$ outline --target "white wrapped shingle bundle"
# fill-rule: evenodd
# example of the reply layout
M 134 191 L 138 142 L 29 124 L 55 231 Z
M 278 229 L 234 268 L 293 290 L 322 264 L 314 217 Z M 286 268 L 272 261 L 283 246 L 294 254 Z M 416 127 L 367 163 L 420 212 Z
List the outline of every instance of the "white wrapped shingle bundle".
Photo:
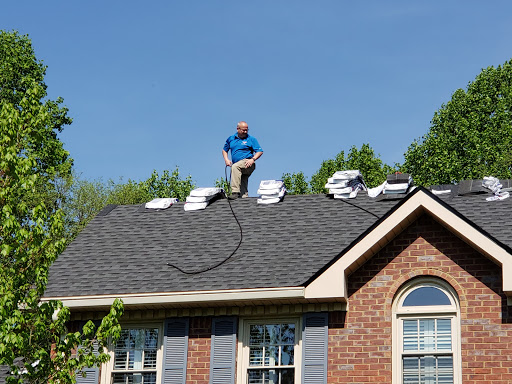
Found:
M 493 196 L 486 198 L 487 202 L 488 201 L 502 200 L 508 198 L 510 194 L 508 191 L 503 191 L 501 190 L 503 186 L 500 182 L 499 179 L 491 176 L 487 176 L 489 177 L 484 177 L 482 184 L 482 186 L 486 188 L 491 190 L 493 192 Z
M 189 196 L 187 196 L 186 201 L 184 208 L 185 211 L 191 211 L 205 209 L 213 198 L 222 193 L 224 191 L 220 188 L 212 187 L 200 187 L 202 188 L 197 188 L 191 191 Z
M 259 188 L 257 192 L 260 196 L 257 200 L 257 204 L 272 204 L 280 202 L 284 196 L 286 192 L 283 181 L 281 180 L 264 180 L 260 182 Z
M 338 171 L 333 174 L 332 177 L 335 180 L 351 180 L 355 179 L 359 177 L 362 178 L 362 175 L 359 170 L 346 170 L 344 171 Z
M 155 198 L 149 202 L 145 203 L 145 208 L 150 209 L 164 209 L 168 208 L 175 203 L 178 202 L 178 198 Z
M 340 199 L 355 198 L 359 190 L 366 190 L 362 176 L 359 170 L 348 170 L 344 171 L 338 171 L 333 174 L 331 178 L 328 179 L 328 183 L 324 187 L 329 190 L 329 194 L 332 194 L 335 199 Z

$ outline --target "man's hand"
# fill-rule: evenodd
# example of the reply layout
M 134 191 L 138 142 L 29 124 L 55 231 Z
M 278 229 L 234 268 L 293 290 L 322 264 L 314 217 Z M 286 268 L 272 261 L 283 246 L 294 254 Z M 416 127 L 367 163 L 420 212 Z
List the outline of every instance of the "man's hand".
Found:
M 252 158 L 250 159 L 246 159 L 245 164 L 245 168 L 248 168 L 252 166 L 255 162 L 256 161 Z
M 233 163 L 231 162 L 233 161 L 228 160 L 225 159 L 225 165 L 230 167 L 230 165 L 231 167 Z

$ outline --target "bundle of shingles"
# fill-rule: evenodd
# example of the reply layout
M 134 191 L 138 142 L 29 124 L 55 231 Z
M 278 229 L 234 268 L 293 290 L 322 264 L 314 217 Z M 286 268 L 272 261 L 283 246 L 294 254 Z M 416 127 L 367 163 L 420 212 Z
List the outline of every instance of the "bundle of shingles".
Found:
M 489 177 L 484 177 L 482 182 L 482 186 L 492 191 L 494 195 L 485 199 L 488 201 L 493 201 L 506 199 L 510 195 L 508 191 L 502 191 L 503 186 L 499 179 L 491 176 L 487 176 Z
M 156 198 L 144 204 L 146 209 L 161 210 L 169 208 L 169 207 L 178 202 L 178 198 Z
M 283 198 L 286 193 L 286 189 L 282 180 L 264 180 L 260 182 L 259 188 L 257 192 L 260 196 L 257 200 L 257 204 L 272 204 L 280 202 Z
M 342 199 L 355 198 L 360 190 L 366 190 L 363 178 L 359 170 L 348 170 L 344 171 L 337 171 L 329 178 L 325 188 L 329 190 L 329 194 L 332 194 L 335 199 Z
M 189 196 L 187 196 L 185 205 L 184 206 L 184 210 L 187 211 L 201 210 L 206 208 L 206 206 L 214 200 L 218 198 L 222 195 L 224 189 L 213 187 L 200 187 L 202 188 L 197 188 L 191 191 Z

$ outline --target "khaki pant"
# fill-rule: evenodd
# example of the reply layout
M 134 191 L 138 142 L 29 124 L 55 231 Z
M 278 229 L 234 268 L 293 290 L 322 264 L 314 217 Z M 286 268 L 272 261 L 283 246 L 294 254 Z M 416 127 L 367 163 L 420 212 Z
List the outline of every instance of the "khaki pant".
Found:
M 248 159 L 244 159 L 234 163 L 231 167 L 231 189 L 232 193 L 240 193 L 240 195 L 244 197 L 248 197 L 248 181 L 249 177 L 255 169 L 255 162 L 250 168 L 245 168 L 245 161 Z

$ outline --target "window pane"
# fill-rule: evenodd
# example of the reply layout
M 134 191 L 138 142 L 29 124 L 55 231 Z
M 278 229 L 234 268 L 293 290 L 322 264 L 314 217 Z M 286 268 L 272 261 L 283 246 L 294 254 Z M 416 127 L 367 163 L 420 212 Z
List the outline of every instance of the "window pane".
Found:
M 250 339 L 249 341 L 250 345 L 263 345 L 264 335 L 264 327 L 261 325 L 251 325 L 250 328 Z
M 249 364 L 251 366 L 262 366 L 263 364 L 263 347 L 251 347 L 250 349 Z
M 404 334 L 403 343 L 403 347 L 404 351 L 411 350 L 418 350 L 418 320 L 405 320 L 403 323 L 403 336 Z
M 275 345 L 279 344 L 280 340 L 280 327 L 281 326 L 272 324 L 273 325 L 267 325 L 265 326 L 266 330 L 265 335 L 265 342 L 271 344 Z
M 144 348 L 147 349 L 157 349 L 158 345 L 158 329 L 147 329 L 146 332 L 145 343 Z
M 281 365 L 294 365 L 294 346 L 292 345 L 290 346 L 283 346 L 281 352 Z
M 434 336 L 435 332 L 435 319 L 419 319 L 419 351 L 435 351 L 435 340 Z
M 452 346 L 451 345 L 451 319 L 437 319 L 437 350 L 451 350 Z
M 443 350 L 446 351 L 450 351 L 452 347 L 451 338 L 451 319 L 416 319 L 412 320 L 403 320 L 403 351 L 415 351 L 430 352 Z
M 294 384 L 294 371 L 293 366 L 295 362 L 294 356 L 296 344 L 295 343 L 295 331 L 296 327 L 295 323 L 285 323 L 281 324 L 273 324 L 249 325 L 249 368 L 247 371 L 247 384 Z M 254 367 L 273 367 L 265 369 L 254 369 Z M 281 366 L 286 366 L 289 368 L 278 368 Z
M 123 351 L 116 351 L 115 354 L 114 365 L 114 369 L 126 369 L 127 365 L 127 352 Z
M 144 369 L 147 369 L 156 368 L 157 351 L 156 350 L 154 351 L 146 351 L 144 354 Z
M 155 371 L 150 373 L 135 373 L 131 374 L 125 373 L 117 373 L 113 374 L 113 379 L 112 383 L 115 384 L 156 384 L 156 375 Z
M 251 384 L 257 384 L 264 383 L 264 371 L 262 370 L 249 370 L 248 373 L 248 383 Z
M 290 368 L 284 369 L 275 369 L 253 370 L 248 370 L 248 384 L 294 384 L 294 369 Z
M 402 363 L 403 375 L 403 384 L 453 384 L 453 358 L 450 356 L 427 356 L 419 357 L 415 356 L 413 357 L 403 357 Z
M 438 373 L 438 384 L 453 384 L 453 358 L 450 356 L 440 356 L 437 361 Z
M 293 384 L 294 382 L 294 369 L 282 369 L 281 372 L 281 379 L 280 384 Z
M 294 344 L 295 342 L 295 324 L 282 324 L 281 327 L 281 340 L 282 344 Z
M 443 291 L 438 288 L 434 287 L 420 287 L 410 292 L 403 302 L 403 306 L 422 306 L 445 305 L 451 305 L 450 299 L 448 297 Z
M 265 350 L 265 366 L 274 366 L 279 365 L 279 347 L 277 346 L 268 346 Z

